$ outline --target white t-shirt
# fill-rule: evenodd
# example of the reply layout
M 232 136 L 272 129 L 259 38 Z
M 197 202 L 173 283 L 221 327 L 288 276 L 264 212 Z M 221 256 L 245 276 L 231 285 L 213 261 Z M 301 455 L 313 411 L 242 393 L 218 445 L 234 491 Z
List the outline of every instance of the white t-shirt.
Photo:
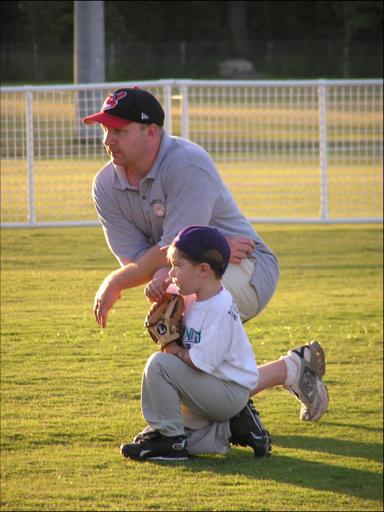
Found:
M 194 365 L 198 368 L 220 379 L 237 383 L 249 389 L 253 389 L 258 382 L 259 374 L 253 350 L 240 318 L 231 294 L 224 287 L 218 294 L 205 301 L 195 301 L 192 296 L 185 298 L 184 330 L 183 339 L 184 347 L 189 349 L 189 354 Z

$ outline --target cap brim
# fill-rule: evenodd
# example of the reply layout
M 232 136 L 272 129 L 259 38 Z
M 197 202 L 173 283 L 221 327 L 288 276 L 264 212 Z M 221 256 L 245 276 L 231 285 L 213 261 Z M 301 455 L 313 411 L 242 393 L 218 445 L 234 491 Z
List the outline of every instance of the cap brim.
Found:
M 131 121 L 117 117 L 104 112 L 100 112 L 84 118 L 83 117 L 82 122 L 86 125 L 90 125 L 96 123 L 102 124 L 109 128 L 120 128 L 126 125 L 131 123 Z

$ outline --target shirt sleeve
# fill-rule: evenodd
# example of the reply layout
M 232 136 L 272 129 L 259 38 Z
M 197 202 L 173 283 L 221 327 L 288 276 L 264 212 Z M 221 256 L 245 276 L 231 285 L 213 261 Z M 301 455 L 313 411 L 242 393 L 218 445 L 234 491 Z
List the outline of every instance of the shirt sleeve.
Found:
M 220 196 L 220 187 L 217 179 L 203 169 L 197 166 L 188 165 L 167 176 L 167 181 L 165 185 L 167 192 L 167 213 L 164 221 L 162 239 L 158 242 L 161 247 L 169 245 L 172 241 L 178 232 L 186 226 L 192 224 L 208 225 L 213 215 L 216 203 Z
M 112 187 L 108 187 L 108 185 L 103 178 L 102 172 L 107 170 L 105 169 L 97 174 L 93 183 L 93 199 L 95 207 L 102 225 L 106 241 L 111 251 L 122 264 L 121 259 L 136 260 L 144 254 L 151 246 L 148 240 L 140 230 L 138 230 L 128 217 L 123 214 L 113 191 Z

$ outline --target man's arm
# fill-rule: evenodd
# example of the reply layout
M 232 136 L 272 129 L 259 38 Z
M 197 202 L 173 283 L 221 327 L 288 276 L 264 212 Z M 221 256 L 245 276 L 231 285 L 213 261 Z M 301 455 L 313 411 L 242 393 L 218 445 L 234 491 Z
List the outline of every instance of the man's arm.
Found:
M 100 221 L 103 227 L 104 234 L 108 247 L 122 266 L 137 260 L 145 254 L 151 247 L 151 245 L 147 238 L 133 220 L 132 212 L 128 206 L 124 211 L 115 190 L 115 171 L 112 163 L 109 163 L 97 174 L 93 182 L 93 200 Z
M 125 267 L 119 269 L 109 274 L 104 280 L 97 291 L 94 302 L 94 313 L 96 320 L 102 327 L 106 327 L 108 314 L 114 303 L 121 297 L 121 293 L 123 289 L 136 287 L 149 281 L 156 270 L 167 265 L 166 251 L 160 249 L 159 245 L 154 245 L 140 258 L 137 261 L 128 263 Z
M 145 288 L 144 292 L 147 298 L 151 302 L 156 302 L 160 300 L 167 289 L 171 281 L 168 277 L 168 273 L 171 267 L 169 266 L 159 268 L 153 275 L 151 280 Z M 251 255 L 255 246 L 255 242 L 251 239 L 240 235 L 238 236 L 232 235 L 234 236 L 227 236 L 226 239 L 230 247 L 231 254 L 230 261 L 233 264 L 239 264 L 245 258 Z
M 160 243 L 167 246 L 175 234 L 188 225 L 192 224 L 213 225 L 220 228 L 215 222 L 215 215 L 222 215 L 226 218 L 232 217 L 234 219 L 231 231 L 233 235 L 224 234 L 230 247 L 231 253 L 230 263 L 239 265 L 243 259 L 248 257 L 253 253 L 255 246 L 255 241 L 247 235 L 236 234 L 236 218 L 239 217 L 239 229 L 244 227 L 244 220 L 233 201 L 229 201 L 230 196 L 228 190 L 222 182 L 216 169 L 211 162 L 205 162 L 204 166 L 190 164 L 178 168 L 176 172 L 171 172 L 166 176 L 167 202 L 167 212 L 163 227 L 163 235 Z M 230 204 L 227 209 L 221 204 Z M 226 220 L 228 233 L 228 221 Z
M 251 238 L 245 237 L 241 235 L 233 235 L 231 236 L 227 236 L 225 237 L 229 245 L 231 253 L 230 258 L 230 262 L 234 264 L 239 264 L 243 259 L 248 257 L 252 254 L 255 247 L 255 242 Z M 152 279 L 158 279 L 162 281 L 166 280 L 168 276 L 168 272 L 170 268 L 169 265 L 166 267 L 164 267 L 156 271 Z M 118 259 L 122 267 L 132 262 L 127 258 L 119 258 Z M 157 300 L 162 297 L 158 295 L 152 299 Z

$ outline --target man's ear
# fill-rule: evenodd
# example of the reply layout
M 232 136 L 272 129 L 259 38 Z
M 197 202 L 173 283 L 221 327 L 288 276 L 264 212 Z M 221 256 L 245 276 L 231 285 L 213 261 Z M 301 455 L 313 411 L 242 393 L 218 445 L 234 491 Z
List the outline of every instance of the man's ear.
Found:
M 154 124 L 150 124 L 148 127 L 147 132 L 147 136 L 151 138 L 153 138 L 157 135 L 158 131 L 158 126 Z

